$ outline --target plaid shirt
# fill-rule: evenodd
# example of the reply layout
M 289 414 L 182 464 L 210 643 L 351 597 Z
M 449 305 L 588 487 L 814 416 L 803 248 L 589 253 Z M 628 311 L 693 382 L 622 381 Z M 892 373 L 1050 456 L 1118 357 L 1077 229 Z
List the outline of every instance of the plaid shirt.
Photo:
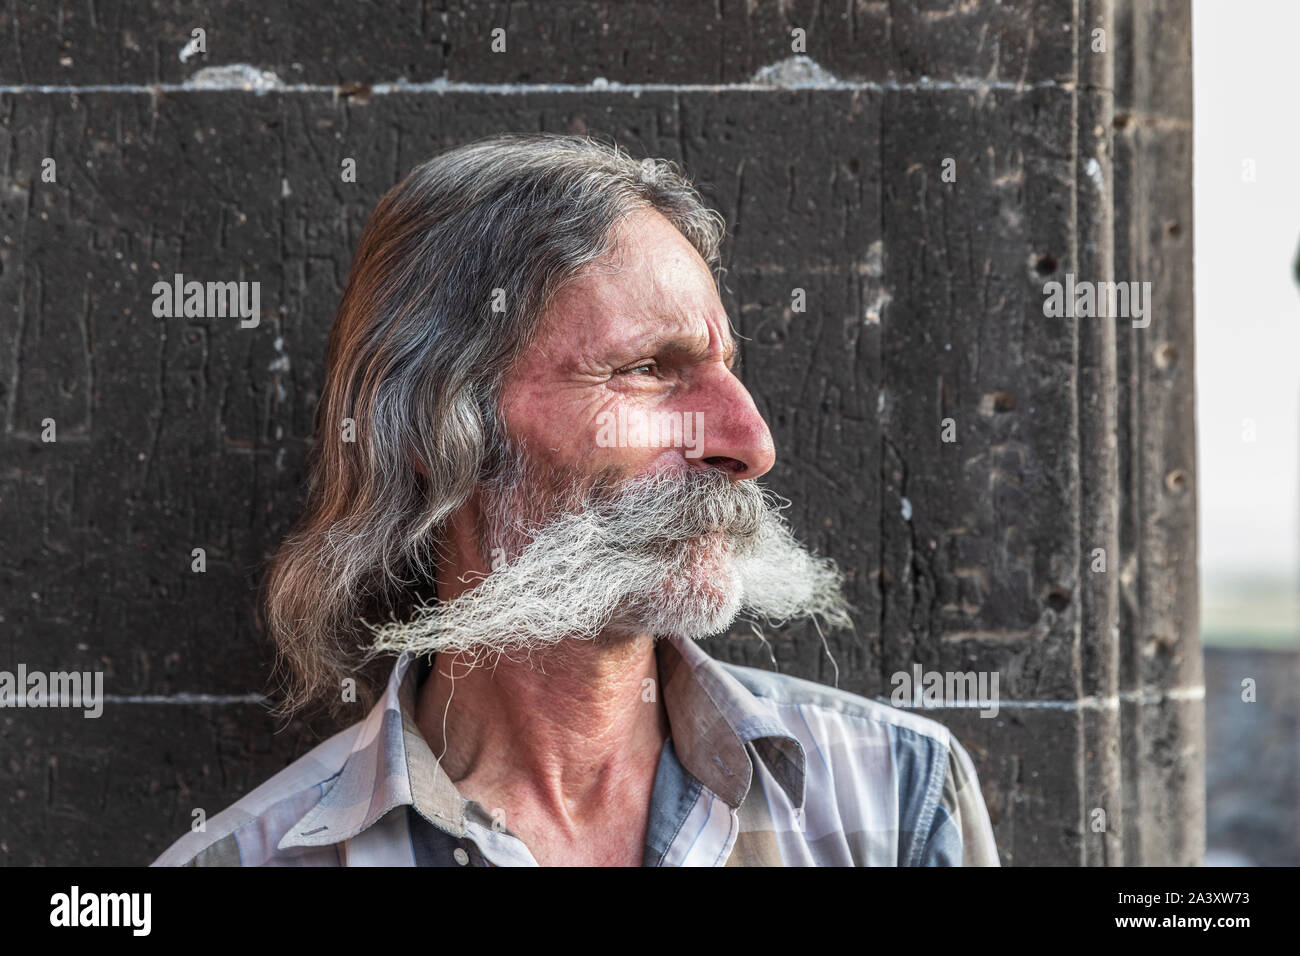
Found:
M 894 866 L 999 865 L 991 827 L 970 756 L 944 727 L 930 719 L 806 680 L 716 661 L 691 640 L 665 639 L 657 642 L 660 684 L 672 734 L 662 748 L 651 799 L 643 862 L 645 866 Z M 431 751 L 413 719 L 417 689 L 429 670 L 428 663 L 404 654 L 396 662 L 384 696 L 365 719 L 329 739 L 163 852 L 153 866 L 244 865 L 393 866 L 538 865 L 521 838 L 477 803 L 462 797 Z

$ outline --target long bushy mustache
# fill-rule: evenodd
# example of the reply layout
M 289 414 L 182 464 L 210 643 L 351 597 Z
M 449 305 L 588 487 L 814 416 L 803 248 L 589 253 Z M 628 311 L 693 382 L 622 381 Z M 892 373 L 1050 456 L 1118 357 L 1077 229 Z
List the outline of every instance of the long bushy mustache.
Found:
M 798 544 L 779 512 L 790 503 L 750 481 L 735 482 L 718 469 L 689 468 L 616 482 L 601 479 L 581 493 L 573 482 L 560 491 L 541 492 L 534 477 L 516 474 L 488 489 L 484 496 L 484 556 L 495 552 L 506 561 L 453 601 L 419 607 L 412 620 L 377 626 L 371 653 L 461 653 L 473 661 L 485 654 L 517 659 L 573 639 L 591 639 L 610 631 L 699 638 L 724 631 L 741 613 L 770 625 L 809 615 L 835 626 L 851 626 L 840 574 L 831 560 L 814 556 Z

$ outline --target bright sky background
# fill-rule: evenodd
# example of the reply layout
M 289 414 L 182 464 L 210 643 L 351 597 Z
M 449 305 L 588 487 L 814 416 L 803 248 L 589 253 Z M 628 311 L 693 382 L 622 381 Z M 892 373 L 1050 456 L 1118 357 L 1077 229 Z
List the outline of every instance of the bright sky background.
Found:
M 1193 0 L 1194 62 L 1195 270 L 1201 570 L 1203 595 L 1209 603 L 1221 598 L 1235 576 L 1263 584 L 1270 579 L 1293 592 L 1300 588 L 1300 292 L 1294 279 L 1294 263 L 1300 243 L 1300 87 L 1297 77 L 1300 1 L 1283 0 Z M 1253 419 L 1257 437 L 1253 444 L 1242 440 L 1245 419 Z M 1255 160 L 1255 182 L 1243 182 L 1243 160 Z

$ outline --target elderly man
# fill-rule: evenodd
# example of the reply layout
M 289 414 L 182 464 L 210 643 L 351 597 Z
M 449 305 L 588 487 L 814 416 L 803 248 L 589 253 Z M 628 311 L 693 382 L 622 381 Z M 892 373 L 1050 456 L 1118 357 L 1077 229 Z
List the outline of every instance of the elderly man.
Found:
M 285 712 L 320 703 L 370 712 L 165 851 L 155 865 L 998 865 L 992 832 L 969 755 L 944 727 L 928 719 L 801 679 L 713 661 L 694 641 L 726 630 L 740 614 L 763 623 L 810 617 L 818 628 L 851 625 L 836 565 L 801 548 L 779 514 L 780 501 L 756 483 L 775 461 L 770 432 L 735 372 L 737 347 L 715 285 L 723 223 L 675 169 L 580 137 L 507 134 L 451 150 L 418 167 L 384 197 L 365 227 L 329 343 L 305 513 L 276 556 L 266 581 L 266 618 L 286 680 Z

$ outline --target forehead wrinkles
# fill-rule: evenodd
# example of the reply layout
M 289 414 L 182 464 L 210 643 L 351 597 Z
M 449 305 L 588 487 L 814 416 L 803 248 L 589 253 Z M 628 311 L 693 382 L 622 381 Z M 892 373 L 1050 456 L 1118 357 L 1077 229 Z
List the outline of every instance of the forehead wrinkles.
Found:
M 692 301 L 692 307 L 702 306 L 710 296 L 717 295 L 712 274 L 698 252 L 675 227 L 660 215 L 655 213 L 638 220 L 634 217 L 623 222 L 616 234 L 612 249 L 604 259 L 592 265 L 591 271 L 618 279 L 623 288 L 642 292 L 658 298 L 670 295 L 679 298 L 687 295 Z
M 620 222 L 607 254 L 581 268 L 553 297 L 534 344 L 537 356 L 559 361 L 574 349 L 603 348 L 622 343 L 629 337 L 657 331 L 678 338 L 695 338 L 702 353 L 714 339 L 717 351 L 725 356 L 733 345 L 729 320 L 721 309 L 712 273 L 688 240 L 658 213 L 642 213 Z

